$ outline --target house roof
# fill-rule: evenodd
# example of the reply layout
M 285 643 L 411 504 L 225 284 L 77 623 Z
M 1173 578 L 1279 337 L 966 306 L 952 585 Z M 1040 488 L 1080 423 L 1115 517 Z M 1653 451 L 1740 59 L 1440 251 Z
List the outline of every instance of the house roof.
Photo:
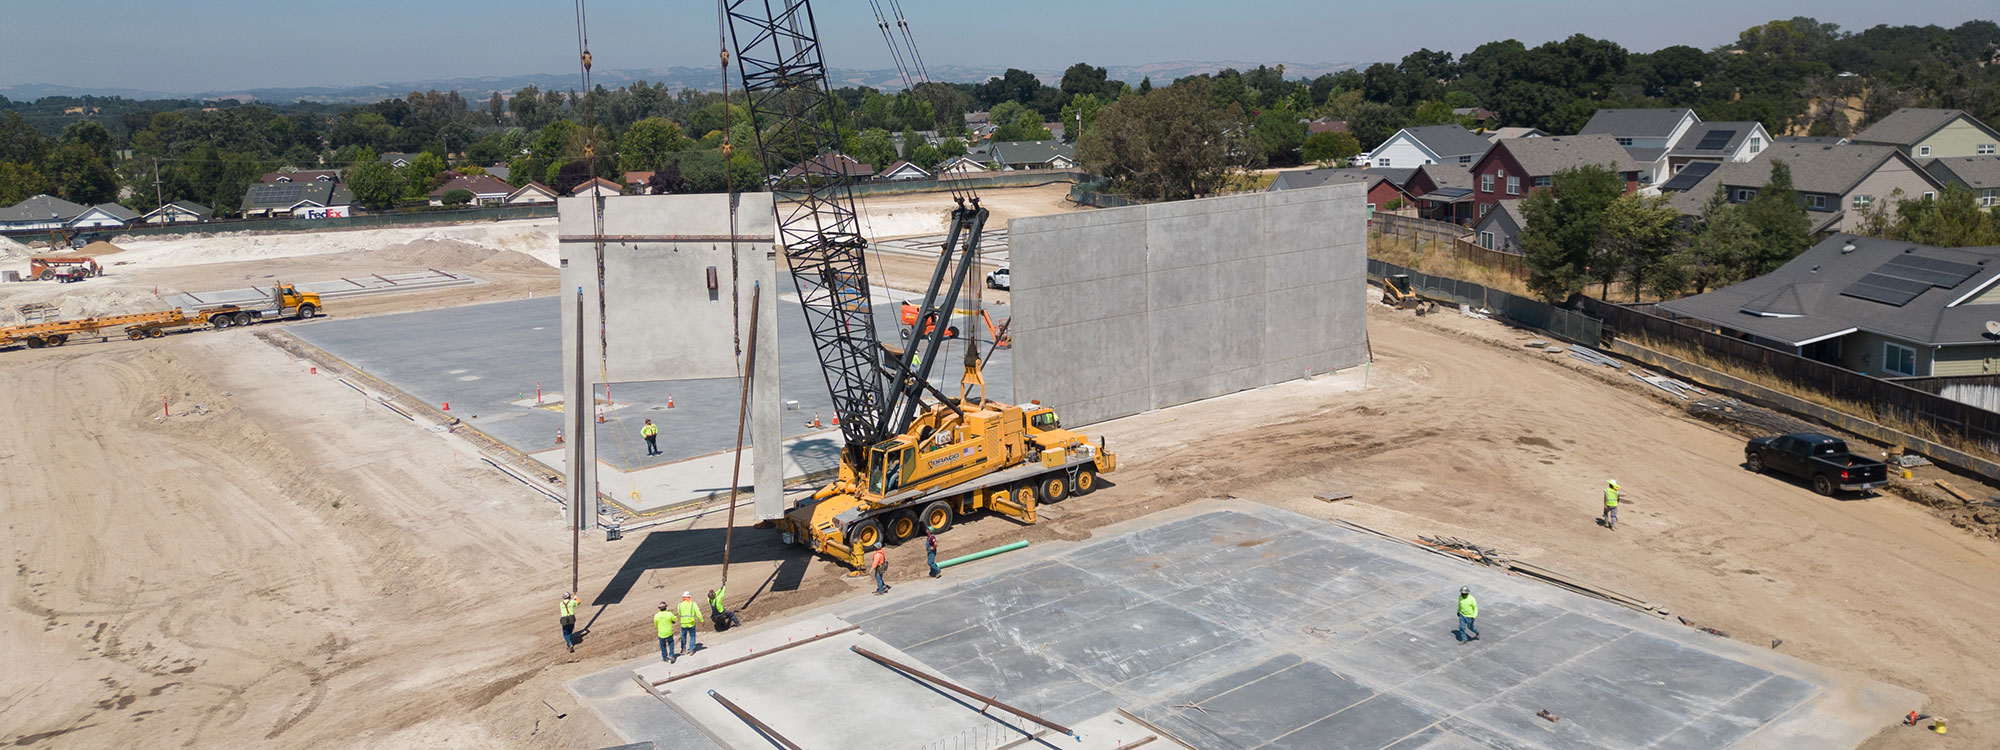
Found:
M 1692 125 L 1671 148 L 1670 153 L 1675 156 L 1706 157 L 1726 157 L 1738 151 L 1749 137 L 1758 132 L 1762 125 L 1756 122 L 1704 122 Z
M 1474 224 L 1475 230 L 1488 226 L 1499 221 L 1503 218 L 1509 221 L 1517 231 L 1526 226 L 1525 216 L 1520 209 L 1521 199 L 1505 199 L 1495 202 L 1499 210 L 1490 212 Z
M 1980 156 L 1948 157 L 1933 159 L 1927 164 L 1927 170 L 1934 176 L 1945 179 L 1939 172 L 1951 175 L 1955 182 L 1976 190 L 2000 188 L 2000 156 L 1984 155 Z
M 1662 309 L 1796 346 L 1859 329 L 1919 344 L 1990 344 L 1985 332 L 1985 321 L 2000 319 L 2000 306 L 1958 304 L 2000 279 L 2000 247 L 1939 248 L 1864 236 L 1835 234 L 1768 274 L 1700 295 L 1661 303 Z M 1867 298 L 1880 295 L 1854 285 L 1877 273 L 1900 279 L 1923 276 L 1913 282 L 1891 282 L 1917 292 L 1901 306 Z M 1895 270 L 1915 266 L 1943 267 L 1947 271 L 1937 275 Z M 1958 281 L 1952 270 L 1972 272 Z
M 558 195 L 552 188 L 535 181 L 530 181 L 524 185 L 510 192 L 508 196 L 508 201 L 524 193 L 531 192 L 539 192 L 553 198 Z
M 1699 184 L 1720 166 L 1720 162 L 1704 161 L 1696 161 L 1685 164 L 1678 173 L 1666 182 L 1660 185 L 1659 189 L 1663 192 L 1689 191 Z
M 1961 117 L 1965 118 L 1990 133 L 1994 131 L 1962 111 L 1954 109 L 1900 108 L 1868 128 L 1854 135 L 1852 140 L 1857 143 L 1886 144 L 1907 147 L 1912 146 Z
M 939 164 L 938 171 L 986 171 L 987 169 L 981 161 L 969 155 L 959 155 L 947 159 Z
M 1691 111 L 1685 108 L 1634 108 L 1630 109 L 1598 109 L 1578 134 L 1604 134 L 1619 137 L 1667 137 Z
M 204 217 L 211 216 L 215 213 L 214 209 L 188 201 L 175 201 L 161 206 L 146 214 L 147 217 L 164 212 L 167 208 L 176 208 L 182 211 Z
M 1840 145 L 1848 143 L 1849 139 L 1839 137 L 1779 135 L 1773 137 L 1773 142 L 1786 143 L 1803 143 L 1825 145 Z
M 891 175 L 901 170 L 912 170 L 920 174 L 929 175 L 930 172 L 906 160 L 900 160 L 891 164 L 879 172 L 877 176 L 886 176 Z
M 510 179 L 511 168 L 504 164 L 495 164 L 483 168 L 488 174 L 504 181 Z
M 1439 157 L 1445 157 L 1482 154 L 1490 145 L 1487 140 L 1457 124 L 1448 124 L 1405 128 L 1401 131 Z
M 1350 124 L 1345 120 L 1316 119 L 1308 122 L 1308 134 L 1316 134 L 1322 132 L 1350 132 Z
M 1631 171 L 1639 168 L 1624 148 L 1619 146 L 1614 136 L 1602 134 L 1515 139 L 1494 143 L 1494 149 L 1504 149 L 1531 176 L 1548 176 L 1565 169 L 1587 165 L 1599 165 L 1618 172 Z
M 454 190 L 464 189 L 476 195 L 508 195 L 514 191 L 513 186 L 489 175 L 477 175 L 473 176 L 460 176 L 452 178 L 439 187 L 429 192 L 430 197 L 439 198 Z
M 840 174 L 852 177 L 867 177 L 876 173 L 871 165 L 862 163 L 844 154 L 838 153 L 829 153 L 815 156 L 787 170 L 784 175 L 788 177 L 794 177 L 807 174 L 824 175 Z
M 304 181 L 321 180 L 338 181 L 340 177 L 339 170 L 305 170 L 289 168 L 275 172 L 264 174 L 258 181 L 265 183 L 272 183 L 284 181 L 300 182 Z
M 638 185 L 642 185 L 648 182 L 654 176 L 655 172 L 651 170 L 641 170 L 624 172 L 621 177 L 622 181 L 627 184 Z
M 102 203 L 90 207 L 88 210 L 96 210 L 124 222 L 129 222 L 140 218 L 140 214 L 116 203 Z
M 1715 177 L 1726 186 L 1759 187 L 1768 182 L 1772 160 L 1783 160 L 1790 166 L 1794 188 L 1799 191 L 1843 195 L 1891 159 L 1908 159 L 1894 146 L 1855 143 L 1837 146 L 1795 143 L 1778 143 L 1761 153 L 1753 161 L 1725 163 L 1716 170 Z
M 1352 182 L 1365 182 L 1368 190 L 1372 190 L 1379 181 L 1386 181 L 1400 190 L 1416 172 L 1417 167 L 1405 168 L 1335 168 L 1287 171 L 1280 173 L 1269 189 L 1274 190 L 1296 189 Z
M 1025 164 L 1042 164 L 1051 162 L 1059 156 L 1072 161 L 1076 160 L 1073 147 L 1055 140 L 1043 140 L 1041 141 L 1018 141 L 996 142 L 991 145 L 992 160 L 1002 165 Z
M 89 210 L 86 206 L 43 194 L 28 198 L 10 207 L 0 208 L 0 222 L 20 222 L 47 221 L 52 217 L 65 222 Z
M 350 189 L 337 183 L 313 180 L 302 182 L 259 183 L 250 185 L 242 204 L 242 210 L 287 209 L 308 201 L 321 206 L 345 205 L 354 202 Z
M 577 185 L 571 190 L 570 195 L 575 196 L 580 195 L 594 186 L 599 186 L 616 194 L 624 194 L 623 187 L 601 177 L 593 177 L 592 179 Z
M 1453 188 L 1463 188 L 1469 190 L 1475 185 L 1471 171 L 1465 165 L 1453 164 L 1430 164 L 1417 167 L 1438 189 Z
M 421 152 L 410 153 L 396 152 L 389 152 L 378 155 L 378 161 L 385 163 L 392 163 L 399 160 L 407 162 L 414 160 Z
M 1668 148 L 1644 147 L 1622 147 L 1631 161 L 1638 164 L 1652 164 L 1657 162 L 1668 152 Z
M 1483 134 L 1489 141 L 1495 141 L 1516 138 L 1541 137 L 1549 135 L 1548 133 L 1538 128 L 1528 127 L 1517 127 L 1511 126 L 1498 128 Z

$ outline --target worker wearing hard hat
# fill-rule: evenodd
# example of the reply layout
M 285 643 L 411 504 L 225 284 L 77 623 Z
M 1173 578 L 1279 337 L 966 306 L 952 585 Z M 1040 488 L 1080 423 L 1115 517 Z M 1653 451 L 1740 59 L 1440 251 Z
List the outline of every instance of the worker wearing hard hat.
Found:
M 1457 604 L 1457 611 L 1459 627 L 1454 633 L 1459 642 L 1463 643 L 1480 639 L 1476 624 L 1476 618 L 1478 614 L 1478 605 L 1470 590 L 1470 586 L 1462 586 Z
M 680 634 L 680 652 L 691 655 L 697 647 L 696 632 L 697 625 L 702 616 L 700 608 L 693 600 L 690 592 L 684 591 L 682 598 L 676 609 Z
M 1616 479 L 1607 479 L 1604 491 L 1604 506 L 1601 519 L 1601 523 L 1609 530 L 1614 530 L 1618 519 L 1618 511 L 1620 487 Z
M 671 611 L 667 602 L 661 602 L 654 618 L 663 661 L 671 663 L 675 661 L 677 656 L 674 647 L 674 640 L 676 633 L 676 618 L 675 613 Z
M 581 600 L 572 592 L 564 595 L 559 601 L 559 621 L 565 642 L 569 651 L 573 653 L 576 640 L 574 632 L 576 619 L 574 615 Z

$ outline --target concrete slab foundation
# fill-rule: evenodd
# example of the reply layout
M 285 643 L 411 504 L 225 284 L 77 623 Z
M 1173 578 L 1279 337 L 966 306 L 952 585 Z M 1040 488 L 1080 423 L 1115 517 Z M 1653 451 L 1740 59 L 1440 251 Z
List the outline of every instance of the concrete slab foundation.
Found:
M 846 649 L 873 641 L 914 665 L 1074 729 L 1125 710 L 1194 748 L 1852 748 L 1871 736 L 1924 696 L 1701 632 L 1612 604 L 1266 506 L 1209 501 L 1125 524 L 1088 543 L 1038 545 L 982 577 L 901 583 L 887 598 L 860 597 L 793 619 L 709 637 L 721 657 L 851 623 L 857 631 L 670 683 L 666 703 L 726 747 L 764 747 L 734 716 L 700 705 L 714 688 L 806 747 L 954 746 L 938 732 L 994 730 L 958 728 L 978 713 Z M 636 705 L 585 700 L 624 737 L 678 748 L 671 737 L 650 736 Z M 1464 584 L 1480 599 L 1479 641 L 1459 642 L 1453 601 Z M 657 676 L 660 668 L 636 664 L 589 678 Z
M 294 284 L 300 291 L 318 293 L 326 300 L 374 294 L 406 292 L 480 283 L 475 277 L 441 271 L 431 271 L 390 274 L 374 274 L 334 280 L 298 283 Z M 273 286 L 247 288 L 165 294 L 161 297 L 169 306 L 193 308 L 269 300 L 273 295 Z
M 1366 359 L 1365 198 L 1359 183 L 1024 218 L 1010 223 L 1013 328 L 1021 368 L 1015 384 L 1022 396 L 1057 405 L 1067 424 L 1085 424 L 1361 364 Z

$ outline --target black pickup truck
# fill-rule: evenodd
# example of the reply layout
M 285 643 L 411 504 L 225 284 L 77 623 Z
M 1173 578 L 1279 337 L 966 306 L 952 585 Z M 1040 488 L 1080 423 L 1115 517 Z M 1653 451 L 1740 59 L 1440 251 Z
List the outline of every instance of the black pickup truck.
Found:
M 1788 435 L 1751 439 L 1745 447 L 1746 465 L 1751 471 L 1761 473 L 1769 469 L 1809 481 L 1813 489 L 1820 494 L 1830 496 L 1839 491 L 1870 491 L 1887 483 L 1887 465 L 1882 462 L 1850 454 L 1843 440 L 1817 433 L 1795 433 Z

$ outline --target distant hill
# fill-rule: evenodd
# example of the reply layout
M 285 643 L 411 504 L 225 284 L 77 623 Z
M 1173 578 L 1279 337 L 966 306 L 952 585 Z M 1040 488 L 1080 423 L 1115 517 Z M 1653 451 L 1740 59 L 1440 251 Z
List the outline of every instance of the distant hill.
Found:
M 526 74 L 380 83 L 367 85 L 168 92 L 125 88 L 95 88 L 36 83 L 0 85 L 0 95 L 14 101 L 31 101 L 46 97 L 120 96 L 129 99 L 232 99 L 280 102 L 305 101 L 333 103 L 371 102 L 426 90 L 457 91 L 469 99 L 483 100 L 494 91 L 510 93 L 527 85 L 565 90 L 578 86 L 576 74 Z M 1249 70 L 1261 64 L 1283 65 L 1287 78 L 1308 78 L 1356 67 L 1361 63 L 1282 63 L 1174 61 L 1124 66 L 1106 66 L 1110 77 L 1136 85 L 1148 76 L 1159 86 L 1184 76 L 1216 72 L 1226 68 Z M 593 73 L 593 83 L 619 88 L 634 82 L 664 83 L 670 88 L 720 89 L 715 68 L 672 67 L 602 71 Z M 884 90 L 903 88 L 896 70 L 831 69 L 828 74 L 834 87 L 869 86 Z M 1004 74 L 1006 67 L 944 65 L 929 69 L 933 81 L 976 83 Z M 1062 69 L 1026 69 L 1051 86 L 1059 82 Z

